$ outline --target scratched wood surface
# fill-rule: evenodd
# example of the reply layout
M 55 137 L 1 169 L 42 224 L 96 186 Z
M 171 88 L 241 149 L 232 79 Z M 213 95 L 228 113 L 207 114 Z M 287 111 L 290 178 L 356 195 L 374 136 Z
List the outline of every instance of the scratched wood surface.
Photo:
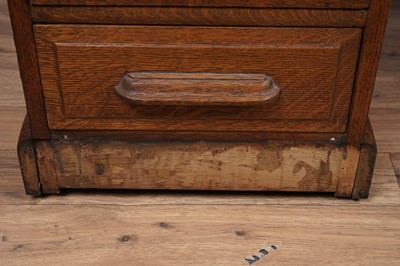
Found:
M 164 192 L 125 191 L 117 192 L 76 192 L 36 199 L 25 196 L 16 153 L 16 143 L 25 112 L 21 83 L 18 78 L 18 70 L 5 1 L 0 0 L 0 205 L 0 256 L 2 265 L 109 265 L 113 263 L 131 265 L 248 265 L 244 258 L 254 259 L 253 255 L 261 259 L 251 265 L 397 265 L 400 260 L 400 190 L 396 180 L 395 171 L 399 175 L 400 134 L 400 96 L 398 91 L 400 68 L 400 2 L 394 1 L 385 41 L 370 117 L 376 136 L 379 153 L 369 199 L 357 202 L 316 195 L 246 193 Z

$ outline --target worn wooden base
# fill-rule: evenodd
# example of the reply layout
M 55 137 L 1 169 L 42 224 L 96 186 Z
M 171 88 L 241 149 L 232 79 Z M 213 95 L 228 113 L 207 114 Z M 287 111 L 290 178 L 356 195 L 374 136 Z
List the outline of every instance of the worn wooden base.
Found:
M 375 144 L 370 125 L 367 129 L 366 139 L 360 151 L 355 147 L 343 145 L 333 140 L 318 143 L 286 141 L 152 141 L 121 139 L 106 137 L 42 140 L 33 141 L 29 137 L 28 124 L 24 123 L 21 134 L 18 149 L 23 178 L 27 194 L 35 195 L 59 193 L 59 188 L 137 189 L 156 189 L 266 191 L 330 192 L 339 197 L 367 198 L 376 154 Z

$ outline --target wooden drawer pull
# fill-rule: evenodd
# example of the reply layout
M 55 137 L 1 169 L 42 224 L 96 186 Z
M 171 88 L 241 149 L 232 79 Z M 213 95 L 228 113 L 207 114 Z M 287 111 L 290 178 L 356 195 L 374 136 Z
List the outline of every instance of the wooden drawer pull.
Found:
M 261 74 L 227 74 L 205 73 L 167 73 L 155 72 L 149 73 L 137 72 L 125 73 L 123 78 L 115 88 L 116 93 L 126 101 L 136 105 L 200 106 L 241 106 L 271 103 L 277 99 L 280 93 L 280 89 L 269 76 Z

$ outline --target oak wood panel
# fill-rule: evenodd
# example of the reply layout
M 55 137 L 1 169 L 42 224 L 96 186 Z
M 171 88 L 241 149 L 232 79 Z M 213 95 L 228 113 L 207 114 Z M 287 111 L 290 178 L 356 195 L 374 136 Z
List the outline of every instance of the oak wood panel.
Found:
M 179 6 L 194 6 L 217 7 L 273 7 L 312 8 L 344 8 L 361 9 L 369 7 L 369 0 L 354 0 L 350 1 L 342 0 L 304 0 L 300 1 L 296 0 L 249 0 L 245 1 L 239 0 L 134 0 L 136 1 L 128 0 L 31 0 L 31 3 L 35 5 L 79 5 L 102 6 Z
M 35 29 L 42 80 L 49 119 L 49 124 L 52 129 L 146 130 L 209 130 L 320 132 L 345 132 L 361 31 L 357 29 L 306 29 L 272 28 L 139 27 L 131 26 L 82 26 L 36 25 Z M 252 73 L 267 74 L 276 81 L 282 92 L 280 98 L 271 106 L 265 106 L 234 108 L 218 108 L 206 107 L 202 108 L 172 107 L 134 107 L 121 101 L 114 93 L 114 87 L 126 71 L 145 71 L 232 73 Z
M 353 96 L 352 111 L 349 120 L 348 138 L 347 139 L 348 143 L 354 143 L 358 145 L 361 143 L 368 119 L 368 112 L 373 93 L 373 90 L 377 72 L 379 59 L 389 12 L 391 4 L 391 0 L 371 0 L 367 24 L 363 34 L 362 46 L 361 48 L 359 64 L 355 86 L 355 91 Z
M 363 10 L 334 10 L 312 9 L 275 9 L 233 8 L 169 7 L 118 7 L 112 6 L 108 7 L 76 6 L 33 6 L 32 13 L 32 21 L 39 23 L 63 23 L 86 24 L 102 24 L 157 25 L 192 25 L 215 26 L 280 26 L 303 27 L 362 27 L 365 25 L 367 13 Z
M 31 18 L 31 13 L 29 1 L 21 0 L 9 0 L 8 4 L 11 21 L 14 33 L 14 38 L 17 54 L 21 78 L 24 89 L 25 99 L 29 117 L 31 134 L 33 138 L 42 139 L 47 139 L 49 135 L 46 116 L 46 111 L 44 106 L 43 97 L 38 65 L 36 55 L 36 50 Z

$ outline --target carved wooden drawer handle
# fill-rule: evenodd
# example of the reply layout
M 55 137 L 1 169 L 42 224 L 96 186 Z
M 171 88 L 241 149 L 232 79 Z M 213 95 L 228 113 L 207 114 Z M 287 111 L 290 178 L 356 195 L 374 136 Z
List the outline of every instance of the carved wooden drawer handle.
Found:
M 280 93 L 280 89 L 269 76 L 261 74 L 227 74 L 205 73 L 167 73 L 155 72 L 149 73 L 137 72 L 125 73 L 120 83 L 115 88 L 116 93 L 126 101 L 136 105 L 152 105 L 175 106 L 237 106 L 263 104 L 270 103 L 276 100 Z

